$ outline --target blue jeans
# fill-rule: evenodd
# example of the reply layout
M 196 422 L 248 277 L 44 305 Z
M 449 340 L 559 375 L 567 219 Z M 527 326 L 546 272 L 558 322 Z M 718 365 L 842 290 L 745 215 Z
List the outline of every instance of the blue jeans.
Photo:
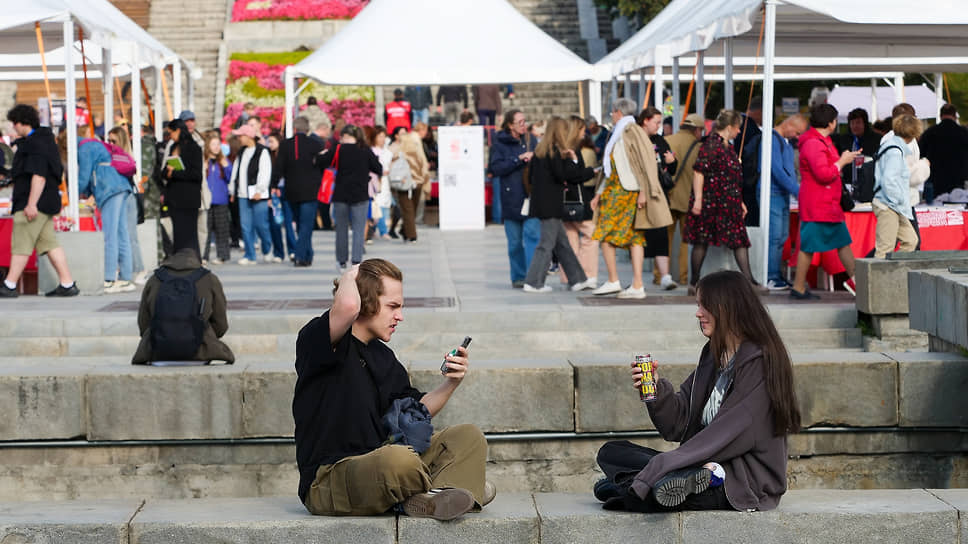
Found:
M 357 203 L 335 202 L 331 203 L 334 225 L 336 232 L 335 252 L 338 263 L 342 265 L 347 263 L 348 253 L 348 231 L 351 227 L 353 232 L 352 257 L 352 264 L 361 263 L 365 239 L 365 228 L 369 206 L 369 200 Z
M 783 279 L 781 273 L 781 264 L 783 248 L 789 234 L 789 197 L 771 194 L 770 198 L 769 229 L 768 280 L 778 281 Z
M 510 266 L 511 282 L 524 281 L 532 258 L 540 240 L 540 220 L 536 218 L 530 218 L 523 221 L 504 219 L 504 225 L 508 246 L 508 254 Z
M 145 267 L 143 261 L 143 257 L 141 253 L 137 230 L 138 220 L 136 197 L 135 193 L 130 193 L 126 202 L 127 226 L 132 256 L 132 273 L 135 274 L 145 271 Z
M 388 226 L 388 218 L 390 217 L 391 209 L 390 207 L 381 207 L 381 217 L 377 222 L 377 226 L 380 237 L 387 234 L 389 229 Z
M 255 238 L 257 234 L 261 242 L 262 254 L 267 256 L 270 252 L 272 243 L 269 229 L 268 204 L 266 199 L 256 201 L 245 198 L 239 198 L 240 221 L 245 249 L 244 258 L 252 261 L 256 261 L 255 246 Z
M 491 206 L 492 223 L 500 223 L 502 219 L 501 188 L 501 182 L 500 178 L 495 176 L 491 179 L 492 193 Z
M 317 201 L 306 201 L 292 204 L 292 210 L 297 226 L 297 232 L 296 241 L 294 246 L 295 260 L 310 263 L 312 262 L 314 255 L 312 244 L 312 235 L 315 223 L 317 205 Z
M 269 206 L 268 211 L 268 225 L 272 242 L 273 253 L 275 257 L 285 260 L 286 256 L 285 249 L 283 246 L 283 237 L 282 239 L 283 224 L 277 223 L 275 217 L 277 213 L 282 214 L 282 210 L 277 210 Z
M 111 196 L 100 205 L 104 243 L 104 275 L 105 281 L 113 281 L 119 276 L 121 280 L 131 281 L 132 277 L 132 258 L 127 221 L 127 200 L 131 193 L 122 192 Z
M 425 123 L 429 123 L 429 108 L 423 108 L 425 109 L 413 110 L 413 123 L 415 124 L 421 122 Z
M 283 225 L 285 232 L 286 248 L 287 246 L 289 254 L 294 254 L 297 243 L 295 230 L 293 225 L 294 219 L 294 214 L 292 206 L 284 197 L 281 201 L 282 205 L 283 221 Z M 285 194 L 283 191 L 283 197 Z

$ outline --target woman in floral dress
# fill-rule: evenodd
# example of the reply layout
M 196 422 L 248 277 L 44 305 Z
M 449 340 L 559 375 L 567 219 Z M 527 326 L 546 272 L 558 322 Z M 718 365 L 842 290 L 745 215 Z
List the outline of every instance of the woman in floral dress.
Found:
M 716 120 L 713 133 L 708 136 L 700 148 L 694 167 L 693 193 L 690 199 L 690 213 L 686 218 L 685 240 L 692 245 L 692 274 L 690 280 L 689 293 L 693 295 L 701 274 L 702 265 L 709 245 L 722 246 L 732 249 L 741 272 L 753 283 L 749 262 L 749 240 L 744 223 L 747 211 L 742 199 L 742 167 L 736 154 L 729 142 L 740 133 L 741 115 L 733 110 L 722 110 Z

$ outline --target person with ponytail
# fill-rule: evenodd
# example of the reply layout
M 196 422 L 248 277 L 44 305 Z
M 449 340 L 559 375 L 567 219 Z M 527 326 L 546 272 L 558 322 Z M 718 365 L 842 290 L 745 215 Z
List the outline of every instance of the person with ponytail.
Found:
M 787 434 L 799 432 L 801 422 L 790 357 L 770 317 L 747 278 L 737 271 L 719 271 L 706 276 L 698 283 L 696 315 L 701 333 L 709 339 L 702 351 L 697 369 L 676 389 L 666 378 L 656 380 L 656 400 L 644 403 L 655 426 L 665 440 L 681 442 L 678 448 L 664 453 L 623 441 L 608 442 L 600 449 L 597 460 L 606 476 L 595 485 L 595 493 L 606 509 L 645 512 L 693 510 L 770 510 L 776 508 L 787 487 Z M 633 384 L 638 388 L 643 377 L 640 369 L 632 367 Z M 662 374 L 661 366 L 655 365 L 658 376 Z

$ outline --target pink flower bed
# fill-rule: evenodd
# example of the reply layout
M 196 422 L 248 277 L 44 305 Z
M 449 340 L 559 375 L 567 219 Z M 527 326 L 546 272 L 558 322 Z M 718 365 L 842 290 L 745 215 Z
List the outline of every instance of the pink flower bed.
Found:
M 278 90 L 284 88 L 283 74 L 286 65 L 270 65 L 260 62 L 250 62 L 231 60 L 229 67 L 229 75 L 228 80 L 233 81 L 248 77 L 253 77 L 257 79 L 260 87 L 270 90 Z
M 232 21 L 268 20 L 309 20 L 332 19 L 352 19 L 370 0 L 236 0 L 233 6 L 232 15 Z
M 372 126 L 374 122 L 375 110 L 375 103 L 362 100 L 335 100 L 325 103 L 319 103 L 320 108 L 330 116 L 331 122 L 341 118 L 348 124 L 353 124 L 359 126 Z M 284 114 L 284 107 L 256 107 L 255 112 L 262 120 L 262 129 L 264 135 L 273 130 L 281 130 Z M 244 108 L 242 103 L 233 103 L 228 108 L 223 118 L 220 128 L 223 138 L 227 138 Z M 305 109 L 304 105 L 299 109 Z

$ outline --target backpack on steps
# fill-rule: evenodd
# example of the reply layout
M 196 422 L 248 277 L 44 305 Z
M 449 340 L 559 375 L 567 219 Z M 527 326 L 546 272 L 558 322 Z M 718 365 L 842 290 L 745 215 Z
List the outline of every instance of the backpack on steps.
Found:
M 206 301 L 198 299 L 196 281 L 210 272 L 206 269 L 200 268 L 186 276 L 175 276 L 164 267 L 159 267 L 155 272 L 155 276 L 162 282 L 156 298 L 152 317 L 150 338 L 152 350 L 152 358 L 156 360 L 177 361 L 193 360 L 202 344 L 206 324 L 203 318 Z

